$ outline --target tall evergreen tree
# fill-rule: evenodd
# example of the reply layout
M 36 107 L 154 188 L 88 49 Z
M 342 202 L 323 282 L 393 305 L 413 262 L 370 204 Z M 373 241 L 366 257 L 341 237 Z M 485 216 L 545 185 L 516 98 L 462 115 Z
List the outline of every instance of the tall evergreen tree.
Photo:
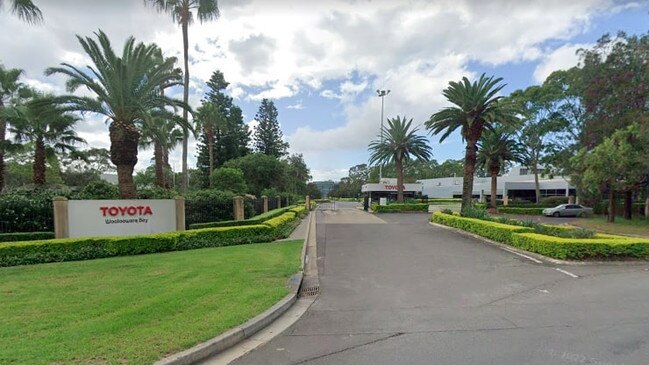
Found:
M 250 139 L 250 132 L 243 120 L 243 115 L 241 109 L 233 103 L 233 98 L 223 93 L 229 84 L 221 72 L 216 70 L 207 83 L 209 89 L 203 102 L 204 105 L 211 104 L 214 108 L 203 108 L 207 111 L 212 110 L 213 114 L 218 114 L 219 123 L 209 123 L 200 127 L 201 133 L 198 146 L 197 167 L 201 172 L 203 186 L 208 188 L 210 171 L 221 166 L 228 160 L 244 156 L 250 152 L 248 146 Z M 208 115 L 203 115 L 202 119 L 210 119 Z M 213 148 L 210 154 L 210 144 Z
M 267 99 L 263 99 L 255 118 L 259 123 L 254 135 L 254 144 L 257 151 L 261 153 L 279 158 L 287 154 L 287 150 L 290 145 L 282 140 L 283 134 L 277 121 L 278 113 L 273 101 Z

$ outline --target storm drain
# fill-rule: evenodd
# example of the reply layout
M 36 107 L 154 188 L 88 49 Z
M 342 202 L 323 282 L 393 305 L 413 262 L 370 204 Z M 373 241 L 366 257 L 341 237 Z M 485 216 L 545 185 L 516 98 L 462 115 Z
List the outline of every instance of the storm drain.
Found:
M 311 287 L 306 287 L 301 289 L 299 293 L 299 297 L 305 297 L 314 296 L 319 294 L 319 286 L 313 286 Z

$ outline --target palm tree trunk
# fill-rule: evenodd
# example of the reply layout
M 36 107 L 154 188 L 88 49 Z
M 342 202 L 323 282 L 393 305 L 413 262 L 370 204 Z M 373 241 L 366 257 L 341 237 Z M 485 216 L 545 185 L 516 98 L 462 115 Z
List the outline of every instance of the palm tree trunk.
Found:
M 162 188 L 166 188 L 165 187 L 164 166 L 162 146 L 157 139 L 154 143 L 154 152 L 155 174 L 155 185 Z
M 493 212 L 496 212 L 497 208 L 497 180 L 498 174 L 500 171 L 500 166 L 498 165 L 491 165 L 490 167 L 491 183 L 491 188 L 490 205 Z
M 4 119 L 0 118 L 0 192 L 4 191 L 5 183 L 5 172 L 6 168 L 4 158 L 4 145 L 6 137 L 6 132 L 7 124 Z M 4 105 L 0 99 L 0 110 L 4 109 Z
M 44 185 L 46 181 L 45 176 L 45 146 L 42 140 L 37 140 L 35 144 L 35 151 L 33 167 L 33 176 L 32 180 L 35 185 L 40 186 Z
M 183 45 L 184 67 L 184 83 L 183 100 L 185 104 L 188 104 L 189 82 L 188 50 L 188 20 L 186 17 L 182 24 Z M 182 156 L 182 168 L 181 191 L 182 193 L 186 193 L 188 188 L 188 168 L 187 164 L 188 156 L 188 142 L 189 132 L 187 127 L 183 127 Z M 183 118 L 187 123 L 188 119 L 188 113 L 187 109 L 183 109 Z
M 399 203 L 403 203 L 404 199 L 403 184 L 404 177 L 402 160 L 401 162 L 400 158 L 395 160 L 395 165 L 397 172 L 397 202 Z
M 463 187 L 462 196 L 461 211 L 464 211 L 472 205 L 472 196 L 475 167 L 477 156 L 477 149 L 476 145 L 479 135 L 477 138 L 472 134 L 467 140 L 467 144 L 465 152 L 465 161 L 464 170 Z
M 111 160 L 116 167 L 118 176 L 118 185 L 121 199 L 132 199 L 136 198 L 136 190 L 133 178 L 133 171 L 137 161 L 138 143 L 140 135 L 135 126 L 119 121 L 114 121 L 109 128 L 109 134 L 111 142 L 110 150 Z
M 615 221 L 616 207 L 615 197 L 615 193 L 611 186 L 610 188 L 609 186 L 609 194 L 608 199 L 609 197 L 608 213 L 607 222 L 612 223 Z

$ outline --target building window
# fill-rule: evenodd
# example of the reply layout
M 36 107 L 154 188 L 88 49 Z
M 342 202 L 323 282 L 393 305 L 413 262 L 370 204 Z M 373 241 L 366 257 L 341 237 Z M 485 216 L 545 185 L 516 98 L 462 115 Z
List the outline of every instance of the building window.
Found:
M 527 168 L 521 168 L 520 171 L 520 175 L 522 176 L 524 175 L 528 175 L 529 172 Z

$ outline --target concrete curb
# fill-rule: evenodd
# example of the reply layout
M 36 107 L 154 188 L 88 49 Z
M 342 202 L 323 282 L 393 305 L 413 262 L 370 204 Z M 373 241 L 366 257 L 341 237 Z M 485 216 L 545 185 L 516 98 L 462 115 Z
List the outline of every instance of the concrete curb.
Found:
M 447 226 L 433 222 L 429 222 L 430 225 L 453 231 L 462 235 L 474 238 L 495 246 L 511 251 L 515 252 L 522 255 L 526 255 L 549 264 L 575 266 L 582 266 L 591 264 L 614 265 L 631 265 L 635 264 L 642 265 L 646 265 L 648 261 L 638 260 L 614 261 L 570 261 L 557 259 L 545 256 L 540 254 L 527 251 L 506 244 L 491 240 L 473 233 L 456 228 Z
M 270 308 L 241 325 L 230 330 L 214 338 L 183 351 L 169 356 L 156 362 L 155 365 L 189 365 L 198 362 L 223 351 L 252 336 L 286 312 L 297 300 L 298 293 L 304 276 L 305 265 L 308 259 L 306 256 L 306 248 L 310 231 L 311 221 L 313 214 L 309 211 L 308 224 L 301 255 L 301 271 L 290 278 L 290 293 Z

